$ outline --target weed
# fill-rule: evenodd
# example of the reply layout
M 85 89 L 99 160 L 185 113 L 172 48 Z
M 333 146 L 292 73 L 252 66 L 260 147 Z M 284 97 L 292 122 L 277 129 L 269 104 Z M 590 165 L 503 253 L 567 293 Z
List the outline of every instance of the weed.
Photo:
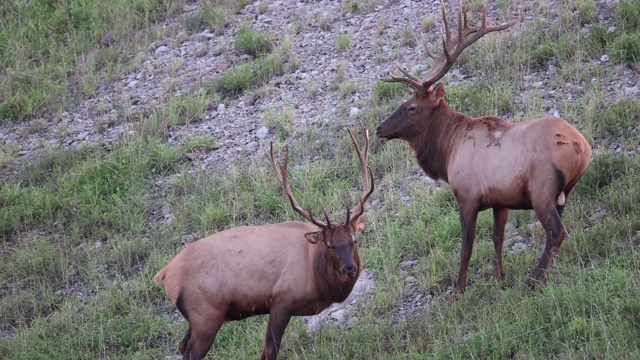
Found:
M 336 38 L 337 48 L 339 52 L 344 52 L 350 49 L 351 45 L 351 39 L 349 34 L 347 33 L 341 33 L 337 35 L 336 34 Z
M 611 53 L 612 59 L 618 62 L 625 62 L 635 64 L 640 63 L 640 30 L 633 33 L 626 33 L 619 36 L 612 42 L 611 49 Z
M 185 151 L 189 152 L 203 150 L 211 150 L 218 149 L 219 145 L 214 137 L 210 135 L 196 135 L 185 138 L 182 142 L 182 145 Z
M 406 86 L 400 83 L 393 83 L 387 82 L 377 81 L 374 91 L 374 98 L 378 100 L 386 101 L 397 98 L 401 94 L 406 93 Z
M 269 52 L 272 48 L 272 41 L 269 35 L 262 31 L 256 31 L 251 29 L 250 25 L 245 23 L 240 28 L 238 32 L 235 36 L 235 47 L 238 51 L 251 56 L 256 57 Z

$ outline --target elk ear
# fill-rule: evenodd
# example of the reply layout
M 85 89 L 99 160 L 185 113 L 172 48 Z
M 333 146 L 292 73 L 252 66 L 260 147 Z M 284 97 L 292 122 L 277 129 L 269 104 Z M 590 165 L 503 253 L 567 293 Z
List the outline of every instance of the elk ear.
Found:
M 316 244 L 320 241 L 323 241 L 324 237 L 324 232 L 322 231 L 317 231 L 319 232 L 315 232 L 307 233 L 304 235 L 308 242 L 312 244 Z
M 364 219 L 364 213 L 363 215 L 351 222 L 350 222 L 349 226 L 350 226 L 354 233 L 365 228 Z
M 440 83 L 436 84 L 432 92 L 435 98 L 436 102 L 440 103 L 444 98 L 445 94 L 444 86 L 442 82 L 438 82 Z

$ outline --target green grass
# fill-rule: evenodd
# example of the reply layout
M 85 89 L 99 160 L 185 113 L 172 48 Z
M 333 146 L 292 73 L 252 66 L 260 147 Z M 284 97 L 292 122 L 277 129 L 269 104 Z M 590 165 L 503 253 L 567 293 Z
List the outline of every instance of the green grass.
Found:
M 458 273 L 461 232 L 455 198 L 446 184 L 426 182 L 410 148 L 398 140 L 382 144 L 372 137 L 370 162 L 377 185 L 366 209 L 366 229 L 357 235 L 362 263 L 376 277 L 376 289 L 355 310 L 359 322 L 345 329 L 327 323 L 311 336 L 301 318 L 293 319 L 285 334 L 280 357 L 295 359 L 443 359 L 640 358 L 640 183 L 640 159 L 637 153 L 640 104 L 636 99 L 616 98 L 607 87 L 621 62 L 624 68 L 638 66 L 633 54 L 639 16 L 640 1 L 622 1 L 611 10 L 617 30 L 613 31 L 593 17 L 601 2 L 582 0 L 561 2 L 556 9 L 532 8 L 538 20 L 530 20 L 517 36 L 507 32 L 488 36 L 466 51 L 457 64 L 478 79 L 446 86 L 446 99 L 453 108 L 473 116 L 496 114 L 517 120 L 548 114 L 547 90 L 529 88 L 539 70 L 557 69 L 549 78 L 549 87 L 562 99 L 554 103 L 563 116 L 582 131 L 595 149 L 591 165 L 569 198 L 563 219 L 569 233 L 550 272 L 548 285 L 531 290 L 525 280 L 539 259 L 544 239 L 532 211 L 511 211 L 509 220 L 514 234 L 531 240 L 533 250 L 504 255 L 505 280 L 492 278 L 491 212 L 485 211 L 478 217 L 478 235 L 470 265 L 468 290 L 454 301 L 447 294 Z M 205 132 L 175 139 L 170 131 L 203 121 L 215 100 L 261 91 L 272 78 L 293 71 L 301 64 L 293 49 L 297 37 L 273 37 L 246 27 L 235 32 L 239 51 L 256 57 L 205 80 L 205 93 L 168 94 L 163 104 L 139 114 L 121 116 L 134 126 L 116 142 L 106 147 L 95 145 L 44 150 L 40 156 L 23 162 L 16 146 L 0 144 L 0 357 L 6 359 L 162 359 L 175 353 L 187 325 L 151 278 L 189 241 L 234 226 L 297 220 L 265 157 L 240 157 L 225 168 L 204 169 L 185 155 L 216 150 L 220 140 Z M 131 56 L 158 36 L 157 25 L 174 16 L 185 3 L 146 0 L 105 2 L 70 1 L 32 1 L 30 8 L 21 1 L 0 5 L 0 62 L 5 70 L 0 85 L 0 114 L 19 123 L 50 108 L 58 111 L 91 94 L 95 86 L 128 69 Z M 320 214 L 319 199 L 327 206 L 332 219 L 343 220 L 345 190 L 354 204 L 361 190 L 358 163 L 344 127 L 358 131 L 350 120 L 336 118 L 325 124 L 297 126 L 297 108 L 293 104 L 282 108 L 268 107 L 254 116 L 274 133 L 277 157 L 290 147 L 290 184 L 299 202 Z M 258 358 L 266 329 L 266 316 L 223 325 L 214 346 L 215 358 Z M 376 81 L 359 117 L 370 132 L 412 94 L 404 85 Z M 198 8 L 178 20 L 189 33 L 238 25 L 233 14 L 247 2 L 201 1 Z M 343 102 L 352 99 L 356 86 L 348 79 L 346 60 L 325 83 Z M 398 310 L 418 294 L 434 299 L 427 308 L 399 317 Z M 115 18 L 119 24 L 112 47 L 95 47 Z M 343 12 L 366 12 L 377 3 L 349 1 L 340 5 Z M 516 2 L 499 1 L 500 16 L 510 19 Z M 409 258 L 419 262 L 408 274 L 400 271 L 400 263 Z M 430 18 L 419 16 L 414 27 L 431 27 Z M 69 86 L 69 76 L 80 76 L 83 89 Z M 609 54 L 616 65 L 600 65 L 600 55 Z M 418 280 L 411 290 L 403 284 L 409 274 Z M 567 82 L 583 87 L 581 91 L 568 91 Z M 610 143 L 623 150 L 618 153 L 610 152 Z M 397 32 L 398 42 L 409 34 Z M 478 11 L 482 2 L 469 4 Z M 175 72 L 182 63 L 170 64 Z

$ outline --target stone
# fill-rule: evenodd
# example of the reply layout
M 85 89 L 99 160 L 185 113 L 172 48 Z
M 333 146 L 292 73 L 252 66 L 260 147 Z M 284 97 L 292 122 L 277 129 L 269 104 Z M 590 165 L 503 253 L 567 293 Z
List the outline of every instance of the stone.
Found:
M 269 134 L 269 130 L 267 127 L 263 126 L 261 128 L 256 131 L 256 137 L 260 138 L 258 139 L 263 139 Z
M 224 112 L 225 110 L 225 105 L 221 103 L 221 104 L 218 105 L 217 110 L 220 114 L 220 112 Z
M 254 151 L 258 146 L 258 142 L 254 141 L 250 141 L 246 146 L 246 149 L 249 151 Z
M 79 141 L 83 141 L 84 140 L 88 137 L 89 133 L 87 131 L 83 131 L 75 136 L 75 140 Z
M 602 55 L 600 59 L 601 62 L 608 62 L 609 60 L 609 56 L 605 54 L 606 55 Z
M 624 92 L 625 96 L 630 97 L 638 97 L 636 96 L 640 95 L 640 88 L 636 85 L 637 86 L 629 87 L 625 87 Z
M 409 261 L 404 261 L 400 263 L 399 267 L 404 270 L 409 269 L 414 267 L 418 264 L 418 260 L 407 260 Z
M 158 55 L 164 55 L 168 53 L 169 53 L 170 49 L 166 46 L 163 46 L 165 45 L 159 47 L 155 50 L 155 54 Z
M 351 107 L 349 111 L 349 116 L 351 117 L 355 117 L 360 111 L 361 110 L 355 107 Z

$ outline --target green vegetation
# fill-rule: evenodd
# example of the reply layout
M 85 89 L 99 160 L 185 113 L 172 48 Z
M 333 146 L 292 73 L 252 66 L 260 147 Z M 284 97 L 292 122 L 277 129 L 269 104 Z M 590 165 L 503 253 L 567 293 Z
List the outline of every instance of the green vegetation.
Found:
M 236 49 L 246 54 L 257 57 L 270 51 L 272 47 L 272 42 L 267 34 L 262 31 L 255 31 L 251 29 L 250 25 L 246 24 L 243 24 L 235 37 L 235 45 Z
M 544 236 L 532 211 L 510 212 L 511 235 L 530 240 L 532 249 L 515 253 L 505 250 L 505 280 L 489 277 L 493 265 L 492 216 L 487 210 L 478 217 L 478 237 L 471 260 L 468 291 L 453 301 L 448 292 L 458 272 L 461 231 L 455 198 L 446 185 L 425 181 L 409 147 L 398 140 L 382 144 L 372 137 L 370 163 L 377 187 L 366 208 L 366 229 L 357 235 L 363 266 L 371 271 L 377 283 L 374 291 L 355 310 L 359 322 L 343 329 L 327 323 L 310 337 L 302 318 L 292 319 L 284 338 L 280 356 L 293 359 L 527 359 L 640 358 L 640 158 L 637 152 L 640 102 L 612 94 L 605 85 L 617 72 L 617 62 L 637 67 L 640 0 L 623 0 L 612 9 L 616 30 L 595 23 L 601 1 L 561 1 L 558 7 L 533 9 L 544 20 L 532 20 L 517 36 L 506 33 L 485 38 L 467 50 L 459 65 L 478 79 L 446 85 L 446 99 L 454 109 L 472 115 L 497 114 L 517 120 L 548 114 L 543 89 L 531 88 L 537 69 L 556 68 L 549 74 L 559 112 L 584 133 L 596 150 L 589 168 L 569 198 L 563 218 L 569 233 L 551 270 L 549 284 L 532 291 L 525 282 L 542 251 Z M 236 51 L 256 57 L 205 80 L 205 91 L 167 95 L 162 105 L 119 120 L 132 122 L 131 130 L 110 146 L 89 145 L 45 150 L 36 158 L 21 162 L 16 146 L 0 143 L 0 359 L 161 359 L 174 354 L 187 326 L 152 278 L 188 241 L 233 226 L 298 220 L 264 157 L 241 157 L 227 166 L 205 171 L 185 154 L 215 150 L 219 140 L 204 132 L 175 139 L 171 131 L 203 120 L 214 102 L 242 94 L 258 94 L 273 77 L 294 70 L 300 63 L 291 47 L 297 38 L 256 32 L 245 26 L 237 32 Z M 47 110 L 62 110 L 127 69 L 132 56 L 162 34 L 159 25 L 182 9 L 184 1 L 142 0 L 105 2 L 33 0 L 2 3 L 0 13 L 0 113 L 3 119 L 21 121 Z M 290 182 L 298 200 L 318 213 L 321 199 L 334 220 L 344 217 L 344 192 L 354 204 L 361 189 L 358 163 L 344 127 L 357 131 L 353 123 L 334 118 L 322 125 L 293 126 L 299 118 L 295 104 L 256 114 L 275 135 L 274 149 L 280 157 L 290 144 Z M 223 325 L 214 345 L 215 358 L 256 359 L 261 352 L 267 317 L 256 317 Z M 248 2 L 207 0 L 179 21 L 188 33 L 210 29 L 216 33 L 237 21 L 233 14 Z M 376 81 L 369 101 L 357 118 L 371 131 L 412 93 L 405 85 Z M 350 101 L 357 87 L 347 74 L 348 64 L 345 60 L 321 88 L 330 87 L 344 103 Z M 348 1 L 341 4 L 342 11 L 367 12 L 369 1 Z M 428 307 L 400 315 L 418 296 L 431 301 Z M 508 19 L 516 2 L 500 1 L 500 13 Z M 110 30 L 116 42 L 106 47 L 97 45 Z M 415 269 L 399 269 L 406 259 L 418 259 Z M 418 18 L 414 27 L 432 27 L 428 18 Z M 599 64 L 602 54 L 609 54 L 616 64 Z M 379 19 L 375 31 L 382 37 L 387 25 Z M 564 93 L 567 82 L 582 86 L 575 91 Z M 72 88 L 70 78 L 81 79 L 82 88 Z M 416 277 L 412 288 L 405 285 L 406 276 Z M 572 19 L 575 3 L 579 22 Z M 479 10 L 480 0 L 470 4 Z
M 299 61 L 296 56 L 291 50 L 291 39 L 283 39 L 280 43 L 270 54 L 259 57 L 252 62 L 236 66 L 228 71 L 223 72 L 207 81 L 207 87 L 211 92 L 225 96 L 236 96 L 253 86 L 260 86 L 265 84 L 274 77 L 282 75 L 286 72 L 294 71 L 299 65 Z
M 351 47 L 351 38 L 349 34 L 345 32 L 342 32 L 338 34 L 337 33 L 336 38 L 337 48 L 339 52 L 344 52 L 350 49 Z

